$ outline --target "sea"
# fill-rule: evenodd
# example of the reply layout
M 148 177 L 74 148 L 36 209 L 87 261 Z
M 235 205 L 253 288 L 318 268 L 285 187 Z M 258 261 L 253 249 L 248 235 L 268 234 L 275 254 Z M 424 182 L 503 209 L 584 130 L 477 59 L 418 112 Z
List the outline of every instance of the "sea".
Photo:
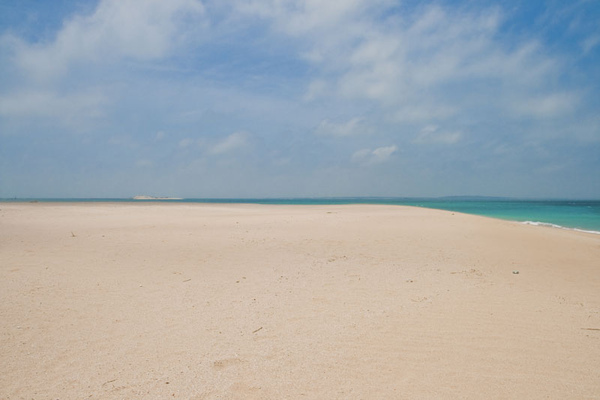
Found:
M 328 205 L 361 204 L 401 205 L 445 210 L 514 221 L 526 224 L 543 226 L 561 229 L 570 229 L 600 234 L 600 200 L 544 200 L 466 197 L 423 198 L 375 197 L 330 197 L 326 198 L 237 198 L 151 199 L 137 200 L 132 198 L 124 199 L 120 198 L 34 199 L 4 199 L 0 201 L 79 202 L 157 202 L 180 203 L 242 203 L 284 205 Z

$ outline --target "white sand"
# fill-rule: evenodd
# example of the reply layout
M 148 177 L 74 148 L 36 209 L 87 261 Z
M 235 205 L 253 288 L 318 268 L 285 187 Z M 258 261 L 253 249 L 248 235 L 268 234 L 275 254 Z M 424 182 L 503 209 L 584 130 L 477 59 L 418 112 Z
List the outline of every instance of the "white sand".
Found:
M 292 206 L 165 204 L 32 204 L 0 203 L 0 399 L 285 399 L 600 399 L 600 235 L 525 225 L 448 212 L 393 206 Z

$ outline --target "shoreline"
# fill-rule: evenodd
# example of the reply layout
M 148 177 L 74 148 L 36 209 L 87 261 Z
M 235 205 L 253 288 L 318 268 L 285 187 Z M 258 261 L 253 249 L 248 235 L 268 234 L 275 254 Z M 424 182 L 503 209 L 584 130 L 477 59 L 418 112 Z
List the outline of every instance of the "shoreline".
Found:
M 527 225 L 540 227 L 560 229 L 569 231 L 573 231 L 597 235 L 600 235 L 600 231 L 590 230 L 586 230 L 578 228 L 572 228 L 559 225 L 555 224 L 542 222 L 538 221 L 524 221 L 522 222 L 518 221 L 513 222 L 518 222 L 524 225 Z
M 594 398 L 600 391 L 600 275 L 600 237 L 558 229 L 539 229 L 509 221 L 424 208 L 377 205 L 280 206 L 251 204 L 137 203 L 7 203 L 0 205 L 0 305 L 3 351 L 0 355 L 0 398 L 90 398 L 331 398 Z

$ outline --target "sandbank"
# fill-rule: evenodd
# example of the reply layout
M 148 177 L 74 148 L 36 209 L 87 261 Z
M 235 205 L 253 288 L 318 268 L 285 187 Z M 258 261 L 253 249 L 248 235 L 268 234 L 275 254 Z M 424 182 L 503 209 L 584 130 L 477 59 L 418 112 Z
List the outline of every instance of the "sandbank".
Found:
M 397 206 L 355 205 L 333 206 L 291 206 L 130 203 L 0 203 L 0 399 L 161 399 L 168 398 L 191 399 L 587 399 L 600 398 L 600 235 L 527 225 L 450 212 Z

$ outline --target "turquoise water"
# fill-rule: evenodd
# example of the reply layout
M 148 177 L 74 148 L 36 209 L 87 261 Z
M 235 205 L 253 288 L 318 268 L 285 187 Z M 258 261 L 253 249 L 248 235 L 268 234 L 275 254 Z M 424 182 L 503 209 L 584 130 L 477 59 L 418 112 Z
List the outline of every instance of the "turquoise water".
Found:
M 555 225 L 555 226 L 596 232 L 600 233 L 600 201 L 561 201 L 553 200 L 535 201 L 531 200 L 489 201 L 436 201 L 432 200 L 415 205 L 431 208 L 448 210 L 509 220 L 544 225 Z
M 600 200 L 535 200 L 446 198 L 310 198 L 246 199 L 198 199 L 164 200 L 103 199 L 19 199 L 24 200 L 75 202 L 87 201 L 98 202 L 158 202 L 181 203 L 244 203 L 267 204 L 307 205 L 366 204 L 407 205 L 446 210 L 522 222 L 590 231 L 600 234 Z

